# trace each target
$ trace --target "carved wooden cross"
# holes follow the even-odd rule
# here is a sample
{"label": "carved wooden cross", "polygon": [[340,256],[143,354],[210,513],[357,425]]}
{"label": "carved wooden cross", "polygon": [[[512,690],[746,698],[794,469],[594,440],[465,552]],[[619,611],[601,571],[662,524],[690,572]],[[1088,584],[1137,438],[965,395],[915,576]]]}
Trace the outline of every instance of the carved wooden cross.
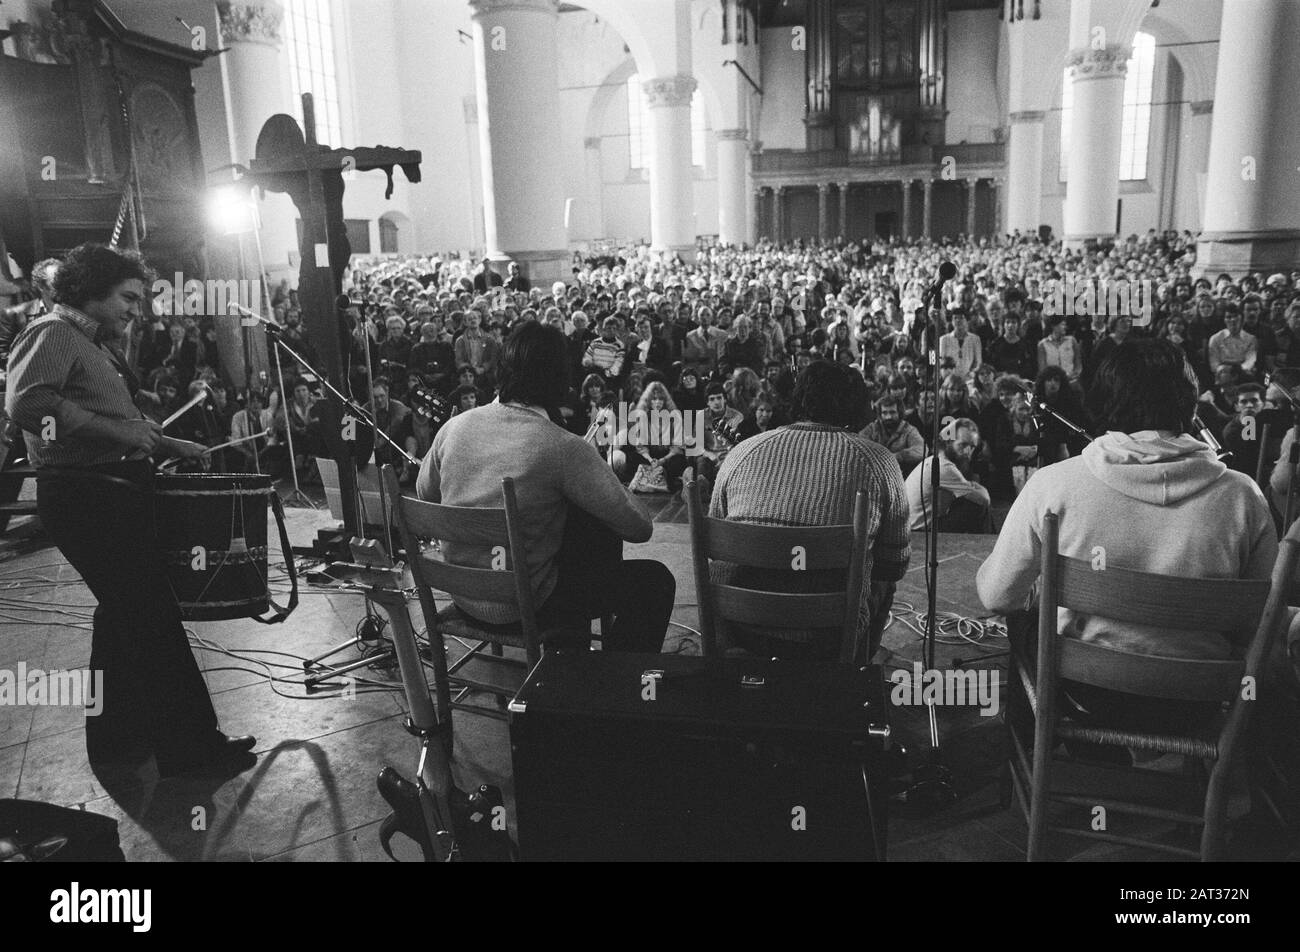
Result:
{"label": "carved wooden cross", "polygon": [[[289,194],[301,216],[299,298],[307,333],[321,360],[319,369],[339,392],[349,393],[350,336],[337,301],[351,253],[343,216],[344,172],[384,169],[389,177],[385,198],[391,197],[393,166],[400,166],[411,184],[420,182],[421,152],[387,147],[333,149],[317,143],[313,97],[309,92],[302,96],[305,134],[293,117],[279,113],[267,120],[259,135],[248,177],[266,190]],[[360,535],[351,450],[339,436],[344,408],[331,398],[332,410],[323,430],[331,455],[338,461],[347,530]]]}

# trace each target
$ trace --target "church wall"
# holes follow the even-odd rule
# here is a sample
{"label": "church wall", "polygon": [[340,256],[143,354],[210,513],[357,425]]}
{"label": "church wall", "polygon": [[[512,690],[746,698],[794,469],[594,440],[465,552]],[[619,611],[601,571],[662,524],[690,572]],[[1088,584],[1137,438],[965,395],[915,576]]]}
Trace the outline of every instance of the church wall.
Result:
{"label": "church wall", "polygon": [[950,143],[985,143],[995,141],[994,130],[1003,124],[997,86],[999,41],[1002,23],[998,18],[996,10],[950,12],[948,25],[947,106],[946,141]]}

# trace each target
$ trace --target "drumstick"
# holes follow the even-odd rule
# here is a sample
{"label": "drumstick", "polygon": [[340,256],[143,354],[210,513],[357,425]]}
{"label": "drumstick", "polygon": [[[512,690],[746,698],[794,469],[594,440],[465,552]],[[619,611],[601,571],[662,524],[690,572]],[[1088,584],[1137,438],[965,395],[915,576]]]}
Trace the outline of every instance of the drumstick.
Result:
{"label": "drumstick", "polygon": [[[261,438],[273,432],[269,429],[262,432],[205,449],[204,455],[208,455],[216,451]],[[182,457],[167,461],[159,466],[160,469],[167,469],[185,461]]]}
{"label": "drumstick", "polygon": [[190,409],[207,398],[207,391],[197,394],[186,403],[167,418],[161,425],[163,430],[182,416]]}

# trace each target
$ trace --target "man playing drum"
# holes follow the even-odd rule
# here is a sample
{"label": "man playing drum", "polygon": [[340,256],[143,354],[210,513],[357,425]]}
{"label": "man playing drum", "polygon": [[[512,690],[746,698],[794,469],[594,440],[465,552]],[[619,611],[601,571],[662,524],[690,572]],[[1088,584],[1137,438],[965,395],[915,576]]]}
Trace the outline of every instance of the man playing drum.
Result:
{"label": "man playing drum", "polygon": [[253,737],[231,738],[221,733],[206,687],[188,645],[180,610],[165,578],[163,561],[155,545],[152,452],[193,459],[207,451],[200,445],[164,436],[159,424],[145,419],[133,401],[138,384],[116,346],[128,322],[140,316],[152,275],[140,256],[89,244],[71,250],[55,276],[55,311],[29,324],[14,341],[10,355],[6,410],[24,431],[29,458],[38,471],[38,510],[43,526],[96,598],[90,668],[103,673],[100,715],[87,719],[87,750],[92,766],[136,760],[155,753],[160,775],[198,774],[228,776],[255,765]]}

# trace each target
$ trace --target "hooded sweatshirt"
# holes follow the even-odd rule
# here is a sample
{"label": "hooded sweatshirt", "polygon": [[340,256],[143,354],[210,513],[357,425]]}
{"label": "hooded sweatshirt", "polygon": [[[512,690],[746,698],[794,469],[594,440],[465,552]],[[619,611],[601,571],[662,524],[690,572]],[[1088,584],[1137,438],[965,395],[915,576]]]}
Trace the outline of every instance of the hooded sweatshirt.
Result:
{"label": "hooded sweatshirt", "polygon": [[[993,551],[977,572],[977,588],[982,601],[992,611],[1004,612],[1027,609],[1039,575],[1043,519],[1049,511],[1059,514],[1059,553],[1104,566],[1183,577],[1268,579],[1279,548],[1274,525],[1262,492],[1248,476],[1229,470],[1206,445],[1186,435],[1146,431],[1130,434],[1110,431],[1090,444],[1081,455],[1038,470],[1027,483],[1010,510]],[[1239,656],[1238,647],[1223,632],[1174,630],[1128,623],[1061,609],[1058,620],[1061,633],[1132,652],[1178,658],[1219,659]]]}

